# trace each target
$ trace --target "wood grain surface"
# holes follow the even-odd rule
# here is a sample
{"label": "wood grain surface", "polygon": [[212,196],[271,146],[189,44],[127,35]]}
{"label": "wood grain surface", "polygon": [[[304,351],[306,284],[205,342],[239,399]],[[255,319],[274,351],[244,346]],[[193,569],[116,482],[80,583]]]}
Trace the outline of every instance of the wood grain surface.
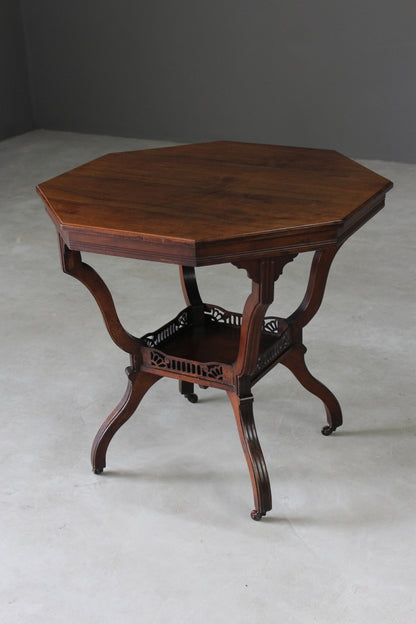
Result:
{"label": "wood grain surface", "polygon": [[148,150],[108,154],[41,184],[37,188],[60,234],[70,249],[162,261],[192,266],[233,261],[242,257],[270,257],[282,251],[295,252],[320,248],[340,243],[383,206],[385,193],[393,186],[390,181],[334,151],[221,141]]}

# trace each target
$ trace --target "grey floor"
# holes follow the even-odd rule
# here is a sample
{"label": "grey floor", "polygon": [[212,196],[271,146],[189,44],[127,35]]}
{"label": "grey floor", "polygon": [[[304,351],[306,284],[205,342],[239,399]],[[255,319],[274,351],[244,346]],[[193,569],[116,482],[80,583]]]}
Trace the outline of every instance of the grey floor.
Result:
{"label": "grey floor", "polygon": [[[90,472],[89,448],[97,429],[125,391],[127,357],[110,341],[92,297],[79,282],[61,273],[54,228],[35,192],[35,184],[106,152],[164,145],[156,142],[64,133],[37,131],[0,142],[1,366],[1,474],[0,621],[5,623],[80,624],[293,623],[409,624],[416,621],[416,557],[415,278],[416,165],[375,162],[365,164],[396,182],[385,209],[348,241],[335,259],[322,308],[306,332],[308,366],[336,393],[344,410],[345,426],[329,439],[319,434],[325,418],[321,403],[303,390],[285,369],[278,367],[255,388],[256,422],[271,477],[274,510],[259,524],[249,519],[252,497],[248,473],[227,397],[217,390],[200,391],[200,403],[192,406],[178,394],[174,380],[162,380],[145,398],[137,414],[119,432],[109,449],[107,473],[99,477]],[[140,335],[157,327],[183,308],[176,266],[86,255],[111,286],[124,326]],[[199,270],[203,299],[240,310],[250,285],[244,272],[228,265]],[[302,297],[310,258],[307,253],[285,269],[271,313],[289,313]]]}

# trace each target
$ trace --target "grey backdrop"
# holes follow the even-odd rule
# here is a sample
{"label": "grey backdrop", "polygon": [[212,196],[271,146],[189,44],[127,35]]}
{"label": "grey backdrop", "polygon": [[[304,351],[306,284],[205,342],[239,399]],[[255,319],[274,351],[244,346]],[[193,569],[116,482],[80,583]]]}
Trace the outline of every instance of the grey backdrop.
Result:
{"label": "grey backdrop", "polygon": [[0,0],[0,139],[18,133],[25,132],[33,127],[32,110],[30,99],[26,60],[26,56],[19,3],[14,0]]}
{"label": "grey backdrop", "polygon": [[416,162],[416,43],[416,0],[70,0],[21,0],[26,33],[35,125],[39,127],[183,141],[207,140],[220,138],[334,148],[352,156]]}

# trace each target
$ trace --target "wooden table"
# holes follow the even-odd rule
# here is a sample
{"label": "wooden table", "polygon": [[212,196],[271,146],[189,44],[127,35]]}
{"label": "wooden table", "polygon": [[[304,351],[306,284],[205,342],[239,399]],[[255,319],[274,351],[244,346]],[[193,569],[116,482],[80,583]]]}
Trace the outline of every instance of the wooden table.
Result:
{"label": "wooden table", "polygon": [[[127,392],[96,434],[92,449],[92,466],[97,474],[105,469],[107,448],[116,431],[131,417],[148,389],[162,377],[178,378],[180,390],[191,402],[197,402],[194,385],[224,389],[231,401],[250,474],[254,497],[253,519],[258,520],[272,508],[269,479],[253,418],[252,386],[278,363],[289,368],[305,388],[322,400],[328,420],[321,433],[328,436],[343,423],[340,405],[331,391],[311,375],[306,366],[302,331],[320,307],[332,259],[345,240],[383,207],[386,193],[393,183],[334,151],[227,142],[213,142],[157,149],[108,154],[39,185],[38,190],[57,229],[64,272],[76,277],[89,289],[99,305],[110,336],[119,347],[130,355]],[[162,327],[137,339],[120,324],[111,294],[100,276],[80,258],[83,251],[178,264],[186,307]],[[229,263],[246,270],[253,287],[241,314],[202,302],[193,267]],[[289,318],[265,317],[274,296],[274,284],[284,269],[300,252],[315,251],[305,298]]]}

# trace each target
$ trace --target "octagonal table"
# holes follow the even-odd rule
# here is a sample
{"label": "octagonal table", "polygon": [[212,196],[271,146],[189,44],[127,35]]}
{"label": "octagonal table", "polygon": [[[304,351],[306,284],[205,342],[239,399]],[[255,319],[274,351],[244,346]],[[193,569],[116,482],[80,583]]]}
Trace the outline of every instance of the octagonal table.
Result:
{"label": "octagonal table", "polygon": [[[111,339],[130,356],[127,392],[99,430],[92,446],[92,463],[95,473],[101,473],[106,465],[106,452],[113,435],[133,414],[148,389],[162,377],[178,378],[180,390],[191,402],[197,402],[194,385],[224,389],[230,397],[251,479],[254,497],[253,519],[258,520],[272,508],[268,473],[254,424],[252,386],[279,363],[291,370],[304,387],[323,401],[328,421],[321,432],[328,436],[342,424],[341,406],[330,390],[310,374],[305,364],[302,332],[321,304],[331,262],[342,243],[383,207],[386,193],[393,183],[334,151],[221,141],[105,155],[37,186],[58,233],[63,270],[85,284],[98,303]],[[162,327],[138,339],[121,326],[110,291],[95,270],[81,260],[82,251],[178,264],[186,307]],[[246,270],[253,287],[241,314],[202,301],[196,281],[195,267],[227,263]],[[265,314],[274,296],[274,285],[287,263],[304,251],[315,251],[306,293],[298,308],[287,318],[269,317]]]}

